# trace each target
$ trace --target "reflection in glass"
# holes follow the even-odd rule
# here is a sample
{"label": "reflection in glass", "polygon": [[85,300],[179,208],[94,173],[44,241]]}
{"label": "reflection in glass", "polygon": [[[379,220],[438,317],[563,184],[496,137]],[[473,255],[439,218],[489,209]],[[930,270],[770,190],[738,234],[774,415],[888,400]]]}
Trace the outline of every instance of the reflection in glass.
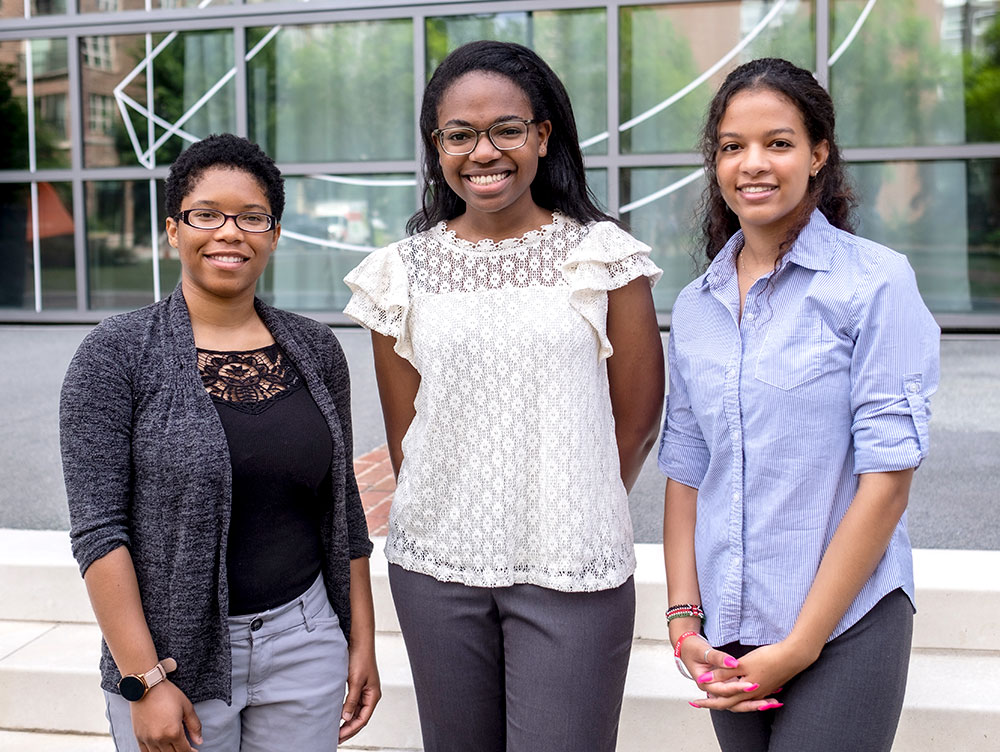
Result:
{"label": "reflection in glass", "polygon": [[952,144],[1000,138],[997,98],[1000,94],[1000,2],[993,0],[966,2],[919,2],[915,0],[879,0],[866,18],[862,18],[863,0],[836,0],[832,5],[832,66],[830,74],[831,93],[837,106],[839,139],[846,146],[886,146]]}
{"label": "reflection in glass", "polygon": [[32,249],[29,234],[29,215],[30,189],[27,184],[0,183],[0,308],[34,309],[34,279]]}
{"label": "reflection in glass", "polygon": [[851,166],[859,197],[859,233],[907,255],[915,270],[922,295],[931,310],[939,312],[964,312],[980,310],[1000,310],[1000,160],[974,160],[970,161],[903,162],[856,164]]}
{"label": "reflection in glass", "polygon": [[606,139],[594,139],[607,130],[606,28],[604,8],[566,11],[542,11],[428,18],[426,29],[427,39],[427,74],[428,78],[448,53],[467,42],[482,39],[494,39],[514,42],[533,48],[552,68],[566,87],[571,100],[581,142],[594,141],[586,150],[587,154],[607,154]]}
{"label": "reflection in glass", "polygon": [[[87,167],[101,167],[140,164],[137,154],[148,149],[146,118],[131,105],[127,107],[128,121],[124,121],[116,102],[115,88],[136,68],[145,57],[145,35],[83,37],[80,41],[80,48],[84,134],[84,162]],[[145,109],[146,97],[146,70],[141,70],[117,95],[123,100]]]}
{"label": "reflection in glass", "polygon": [[[85,161],[88,166],[146,165],[161,164],[172,162],[188,142],[219,132],[229,132],[235,129],[235,99],[232,30],[202,31],[153,35],[152,69],[154,126],[152,145],[150,141],[147,105],[147,77],[146,42],[145,35],[81,37],[81,64],[85,133]],[[124,106],[126,117],[123,121],[120,105]]]}
{"label": "reflection in glass", "polygon": [[349,298],[349,291],[342,281],[344,276],[361,261],[365,253],[405,237],[405,222],[414,211],[416,190],[413,175],[371,175],[348,178],[366,184],[348,185],[318,176],[285,179],[287,202],[281,222],[282,233],[277,250],[258,286],[258,294],[280,307],[298,310],[342,310]]}
{"label": "reflection in glass", "polygon": [[[39,242],[40,252],[42,309],[64,309],[77,307],[76,292],[72,190],[70,183],[38,183]],[[32,233],[31,219],[29,213],[28,226],[28,238],[30,243]]]}
{"label": "reflection in glass", "polygon": [[[622,218],[630,227],[633,235],[652,248],[651,258],[665,273],[653,291],[656,309],[661,312],[669,311],[681,289],[701,271],[708,261],[694,239],[698,237],[696,210],[704,185],[704,178],[698,177],[663,197],[623,214]],[[674,168],[647,168],[622,171],[621,192],[623,207],[691,177],[699,170],[698,166]]]}
{"label": "reflection in glass", "polygon": [[157,121],[155,132],[155,157],[158,164],[171,163],[190,142],[202,139],[214,133],[235,131],[235,74],[232,29],[200,32],[186,32],[153,36],[155,55],[153,61],[154,113],[167,124]]}
{"label": "reflection in glass", "polygon": [[[146,0],[78,0],[80,13],[106,13],[126,10],[146,10]],[[150,9],[171,8],[180,8],[185,7],[192,8],[202,4],[202,0],[151,0],[149,4]],[[232,4],[233,0],[212,0],[211,5],[215,6]]]}
{"label": "reflection in glass", "polygon": [[604,212],[608,212],[608,185],[607,170],[603,169],[588,169],[586,172],[587,183],[597,206]]}
{"label": "reflection in glass", "polygon": [[0,131],[3,135],[3,148],[0,148],[0,169],[27,169],[29,165],[28,119],[25,81],[23,69],[23,53],[24,43],[20,41],[0,41]]}
{"label": "reflection in glass", "polygon": [[414,158],[413,56],[412,21],[394,20],[250,29],[247,34],[248,63],[249,137],[279,162],[350,161],[410,159]]}
{"label": "reflection in glass", "polygon": [[150,228],[149,181],[95,181],[84,183],[87,224],[87,255],[89,290],[89,308],[94,309],[132,309],[153,302],[152,242]]}
{"label": "reflection in glass", "polygon": [[[805,68],[813,69],[815,59],[813,3],[796,0],[780,0],[774,3],[732,2],[679,4],[645,7],[622,7],[620,19],[621,49],[620,118],[625,129],[620,134],[622,153],[683,152],[696,150],[698,134],[709,100],[727,73],[739,64],[758,57],[771,56],[784,57]],[[746,46],[713,75],[660,110],[656,111],[715,66],[741,44]],[[630,126],[630,121],[646,115],[657,111],[647,119]]]}
{"label": "reflection in glass", "polygon": [[32,69],[34,80],[35,129],[35,143],[37,166],[41,168],[57,168],[70,166],[69,99],[67,39],[31,39]]}
{"label": "reflection in glass", "polygon": [[[67,12],[67,5],[66,0],[30,0],[30,10],[32,16],[59,15]],[[23,13],[23,4],[21,4],[22,11]]]}

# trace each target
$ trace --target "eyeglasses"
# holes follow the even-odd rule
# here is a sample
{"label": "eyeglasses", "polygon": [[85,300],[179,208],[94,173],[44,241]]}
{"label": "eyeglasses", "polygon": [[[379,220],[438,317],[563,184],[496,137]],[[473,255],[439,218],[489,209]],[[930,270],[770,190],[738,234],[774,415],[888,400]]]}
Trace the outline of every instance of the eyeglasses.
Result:
{"label": "eyeglasses", "polygon": [[262,233],[272,230],[276,224],[276,217],[266,213],[258,212],[243,212],[233,215],[210,209],[191,209],[180,212],[175,218],[194,228],[204,230],[213,230],[223,227],[228,220],[232,219],[237,228],[246,232],[255,233]]}
{"label": "eyeglasses", "polygon": [[475,150],[482,135],[486,134],[495,148],[502,151],[512,150],[524,146],[527,140],[528,126],[536,122],[534,119],[525,120],[516,119],[497,122],[485,130],[479,130],[469,127],[451,127],[433,130],[432,134],[446,154],[454,156],[468,155]]}

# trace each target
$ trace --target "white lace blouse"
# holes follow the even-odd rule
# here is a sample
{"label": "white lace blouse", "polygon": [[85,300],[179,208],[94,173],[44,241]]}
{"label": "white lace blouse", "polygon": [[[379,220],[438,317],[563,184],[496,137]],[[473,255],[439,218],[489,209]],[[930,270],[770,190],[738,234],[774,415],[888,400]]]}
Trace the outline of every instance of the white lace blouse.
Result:
{"label": "white lace blouse", "polygon": [[527,583],[564,591],[594,591],[619,586],[632,574],[635,564],[631,522],[619,466],[605,359],[613,353],[606,331],[607,293],[642,275],[655,284],[662,272],[649,260],[649,248],[608,221],[584,226],[556,212],[551,223],[520,238],[472,243],[456,237],[444,224],[372,253],[344,279],[353,292],[345,313],[366,327],[396,339],[394,351],[411,362],[421,376],[412,424],[401,442],[404,457],[391,510],[386,555],[390,563],[443,580],[488,588]]}

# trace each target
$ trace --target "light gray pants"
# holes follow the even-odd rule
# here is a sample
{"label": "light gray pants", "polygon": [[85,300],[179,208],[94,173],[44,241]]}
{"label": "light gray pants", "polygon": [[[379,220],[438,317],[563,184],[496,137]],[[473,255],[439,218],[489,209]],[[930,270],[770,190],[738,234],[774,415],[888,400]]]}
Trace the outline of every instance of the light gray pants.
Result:
{"label": "light gray pants", "polygon": [[[221,700],[207,700],[193,705],[202,725],[203,744],[196,745],[200,752],[274,752],[281,749],[302,752],[331,752],[336,749],[347,675],[348,657],[347,644],[338,619],[329,602],[321,575],[303,595],[275,609],[253,615],[230,617],[229,624],[232,653],[232,706]],[[105,692],[109,724],[118,752],[138,752],[138,744],[132,730],[130,703],[117,694]]]}
{"label": "light gray pants", "polygon": [[633,578],[615,589],[586,593],[567,593],[526,584],[491,589],[444,582],[390,564],[389,579],[413,675],[425,752],[611,752],[616,748],[617,732],[633,632],[635,597]]}
{"label": "light gray pants", "polygon": [[[909,663],[913,618],[912,604],[901,589],[887,595],[853,626],[826,644],[816,662],[787,683],[777,698],[785,707],[761,712],[734,713],[727,711],[711,711],[715,731],[723,752],[887,752],[891,749],[903,702]],[[754,648],[734,643],[721,648],[735,657],[740,657]]]}

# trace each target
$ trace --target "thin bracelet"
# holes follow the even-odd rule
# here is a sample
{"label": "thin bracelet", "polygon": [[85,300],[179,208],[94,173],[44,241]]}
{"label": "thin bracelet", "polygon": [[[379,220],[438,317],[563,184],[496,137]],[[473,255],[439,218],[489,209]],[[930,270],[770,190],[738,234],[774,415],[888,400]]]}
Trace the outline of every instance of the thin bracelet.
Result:
{"label": "thin bracelet", "polygon": [[685,604],[681,605],[670,606],[665,613],[667,623],[669,624],[672,620],[679,618],[694,617],[699,618],[703,623],[705,620],[705,614],[700,605],[694,604]]}

